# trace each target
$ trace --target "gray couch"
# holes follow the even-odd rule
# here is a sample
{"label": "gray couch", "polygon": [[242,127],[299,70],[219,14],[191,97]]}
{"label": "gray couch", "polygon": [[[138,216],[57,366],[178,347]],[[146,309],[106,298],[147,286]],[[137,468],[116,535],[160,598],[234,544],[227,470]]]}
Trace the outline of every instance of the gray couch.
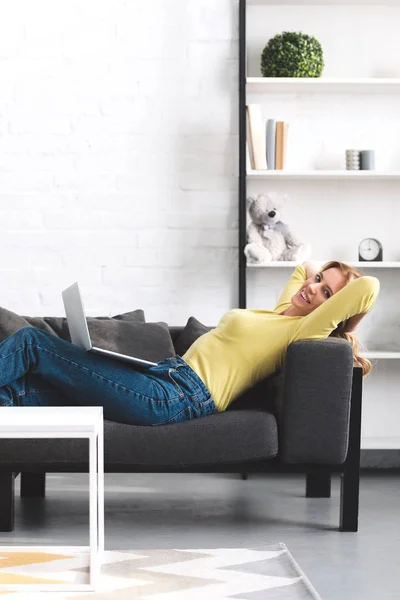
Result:
{"label": "gray couch", "polygon": [[[275,375],[264,380],[235,401],[226,412],[178,424],[156,427],[135,426],[105,421],[105,472],[239,472],[246,478],[248,473],[287,472],[301,472],[306,474],[306,497],[330,497],[331,473],[341,473],[340,531],[358,531],[358,515],[361,405],[362,384],[361,369],[353,367],[352,346],[342,340],[331,338],[321,341],[299,341],[289,346],[284,365]],[[83,472],[88,470],[87,440],[0,440],[0,531],[11,531],[14,527],[14,480],[21,473],[21,495],[25,497],[45,497],[45,472]],[[89,318],[89,328],[95,345],[157,361],[174,354],[183,354],[193,341],[209,329],[192,317],[185,327],[169,327],[164,323],[146,323],[143,311],[139,310],[112,317]],[[0,340],[22,327],[29,326],[39,327],[65,339],[70,339],[65,318],[47,317],[41,318],[23,317],[0,307]]]}

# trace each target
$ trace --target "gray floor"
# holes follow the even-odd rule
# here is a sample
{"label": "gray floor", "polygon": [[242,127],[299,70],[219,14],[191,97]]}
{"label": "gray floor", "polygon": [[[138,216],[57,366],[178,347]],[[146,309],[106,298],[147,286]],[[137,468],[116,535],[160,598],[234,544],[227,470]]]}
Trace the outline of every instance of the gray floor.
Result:
{"label": "gray floor", "polygon": [[[194,474],[107,474],[106,479],[106,549],[241,547],[258,547],[278,541],[284,542],[324,600],[386,600],[400,598],[400,502],[400,474],[363,475],[361,479],[360,512],[359,533],[340,533],[338,529],[339,507],[339,478],[333,478],[332,499],[305,499],[304,494],[304,478],[296,475],[251,476],[246,482],[236,475]],[[47,498],[43,500],[20,500],[17,478],[16,523],[14,533],[0,534],[1,544],[87,544],[88,495],[87,474],[52,474],[47,476]]]}

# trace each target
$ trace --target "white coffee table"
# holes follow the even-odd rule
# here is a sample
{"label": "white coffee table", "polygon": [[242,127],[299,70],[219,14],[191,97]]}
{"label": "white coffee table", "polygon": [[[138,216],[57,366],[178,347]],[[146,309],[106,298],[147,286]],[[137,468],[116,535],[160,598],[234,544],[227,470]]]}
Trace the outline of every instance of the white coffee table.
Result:
{"label": "white coffee table", "polygon": [[31,591],[95,591],[99,579],[104,548],[104,448],[103,407],[0,407],[0,438],[88,438],[89,444],[89,546],[64,546],[60,547],[48,546],[37,547],[31,546],[1,546],[0,551],[6,552],[15,551],[24,552],[28,551],[65,553],[72,552],[90,552],[90,572],[88,584],[0,584],[0,591],[16,590]]}

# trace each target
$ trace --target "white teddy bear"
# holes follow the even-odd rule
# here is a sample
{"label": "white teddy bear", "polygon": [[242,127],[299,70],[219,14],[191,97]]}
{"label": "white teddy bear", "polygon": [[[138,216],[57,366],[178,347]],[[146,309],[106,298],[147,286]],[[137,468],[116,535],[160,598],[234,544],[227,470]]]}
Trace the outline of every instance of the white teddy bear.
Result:
{"label": "white teddy bear", "polygon": [[247,201],[248,209],[251,220],[247,228],[247,244],[244,249],[248,264],[264,265],[271,261],[291,261],[302,262],[308,259],[311,253],[311,247],[298,239],[289,229],[288,225],[280,220],[283,207],[286,200],[286,195],[273,192],[259,194],[256,198],[249,197]]}

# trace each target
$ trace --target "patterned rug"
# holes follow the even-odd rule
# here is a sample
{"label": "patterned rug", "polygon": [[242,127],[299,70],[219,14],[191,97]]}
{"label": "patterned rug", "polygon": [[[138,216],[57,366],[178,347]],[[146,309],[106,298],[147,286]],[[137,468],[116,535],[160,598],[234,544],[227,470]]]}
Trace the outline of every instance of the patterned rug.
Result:
{"label": "patterned rug", "polygon": [[[3,597],[8,593],[13,600],[61,600],[69,598],[107,600],[265,600],[322,600],[282,542],[263,548],[179,549],[119,551],[105,551],[99,590],[95,592],[36,592],[4,591],[0,593]],[[9,552],[0,552],[0,584],[15,583],[59,583],[63,582],[87,583],[89,558],[88,552],[59,554],[48,552],[13,551],[10,547]]]}

